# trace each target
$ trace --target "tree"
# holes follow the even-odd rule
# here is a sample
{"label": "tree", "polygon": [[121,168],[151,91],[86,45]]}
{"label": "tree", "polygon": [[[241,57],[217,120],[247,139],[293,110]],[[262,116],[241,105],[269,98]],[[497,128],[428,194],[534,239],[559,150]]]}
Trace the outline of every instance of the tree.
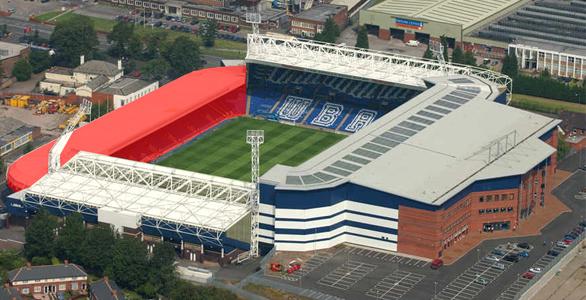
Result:
{"label": "tree", "polygon": [[356,47],[360,48],[369,49],[368,32],[365,25],[359,27],[357,37]]}
{"label": "tree", "polygon": [[160,80],[164,78],[168,72],[170,67],[168,62],[165,59],[160,58],[154,59],[149,61],[145,63],[141,69],[141,74],[144,79],[149,81]]}
{"label": "tree", "polygon": [[128,47],[127,56],[133,58],[141,58],[142,56],[143,48],[143,44],[139,37],[135,34],[130,38],[130,39]]}
{"label": "tree", "polygon": [[517,78],[518,74],[518,61],[515,53],[513,52],[512,52],[504,58],[503,64],[501,72],[502,73],[512,78]]}
{"label": "tree", "polygon": [[148,60],[157,58],[161,57],[165,47],[168,33],[167,31],[154,31],[146,35],[145,39],[146,48],[144,52],[143,58]]}
{"label": "tree", "polygon": [[558,137],[557,154],[557,159],[560,160],[561,160],[567,156],[571,149],[570,145],[565,140],[564,136],[560,133],[558,133]]}
{"label": "tree", "polygon": [[546,67],[540,74],[540,78],[545,79],[547,79],[551,78],[551,75],[548,69]]}
{"label": "tree", "polygon": [[139,240],[135,238],[121,238],[116,241],[113,251],[111,270],[112,277],[122,288],[135,289],[142,285],[147,279],[148,271],[147,250],[145,245]]}
{"label": "tree", "polygon": [[29,61],[31,65],[33,74],[34,73],[39,73],[47,69],[51,66],[51,59],[48,52],[46,51],[31,51],[30,55],[29,56]]}
{"label": "tree", "polygon": [[332,18],[328,18],[325,23],[324,26],[323,30],[315,35],[315,40],[328,43],[335,43],[337,38],[340,34],[340,30],[335,22]]}
{"label": "tree", "polygon": [[[176,284],[177,279],[176,277],[174,264],[176,256],[175,249],[172,244],[166,242],[155,245],[152,256],[149,262],[150,273],[149,280],[151,286],[156,287],[160,294],[168,295]],[[146,289],[143,295],[147,296],[148,289]],[[145,286],[145,288],[149,288],[149,286]]]}
{"label": "tree", "polygon": [[177,284],[171,292],[169,298],[172,300],[234,300],[238,299],[236,295],[229,291],[210,286],[196,286],[188,282],[181,280]]}
{"label": "tree", "polygon": [[25,235],[25,243],[24,248],[25,256],[30,260],[34,257],[45,257],[49,258],[54,256],[54,247],[55,233],[57,226],[57,222],[56,218],[50,215],[45,209],[41,209],[33,218],[31,224],[26,228]]}
{"label": "tree", "polygon": [[77,212],[66,217],[65,223],[56,241],[56,253],[57,257],[63,260],[67,259],[69,261],[81,264],[83,262],[82,257],[82,247],[86,232],[83,220],[82,215]]}
{"label": "tree", "polygon": [[170,74],[172,78],[176,78],[195,70],[199,69],[201,66],[201,59],[198,44],[194,41],[185,36],[181,36],[176,39],[166,53],[166,57],[171,69],[170,68],[171,73]]}
{"label": "tree", "polygon": [[205,47],[213,47],[215,43],[215,39],[217,34],[217,22],[214,20],[207,19],[202,25],[202,30],[201,35],[203,43]]}
{"label": "tree", "polygon": [[474,53],[470,51],[466,51],[464,54],[462,61],[463,64],[472,66],[476,66],[476,58],[474,57]]}
{"label": "tree", "polygon": [[463,63],[464,59],[464,54],[461,48],[459,47],[457,47],[453,50],[452,55],[452,63]]}
{"label": "tree", "polygon": [[107,37],[108,42],[112,43],[109,51],[111,56],[117,57],[121,57],[126,56],[130,53],[128,47],[130,43],[131,39],[134,35],[134,27],[132,23],[122,22],[118,22],[113,28]]}
{"label": "tree", "polygon": [[2,24],[2,26],[0,28],[0,36],[2,37],[8,34],[9,32],[7,26],[7,24]]}
{"label": "tree", "polygon": [[75,14],[72,14],[70,17],[58,22],[51,35],[50,40],[56,53],[55,59],[57,64],[70,67],[78,66],[79,62],[79,57],[82,55],[90,55],[94,52],[96,47],[99,43],[91,20],[87,17]]}
{"label": "tree", "polygon": [[80,256],[82,259],[82,265],[87,269],[98,276],[102,276],[106,270],[108,270],[111,266],[114,246],[116,242],[116,236],[112,229],[108,226],[100,225],[87,230],[80,251]]}
{"label": "tree", "polygon": [[17,250],[0,250],[0,280],[5,283],[7,279],[7,272],[11,270],[19,268],[26,265],[26,261]]}
{"label": "tree", "polygon": [[449,46],[448,39],[445,35],[441,35],[440,38],[440,43],[442,44],[443,48],[443,54],[445,61],[449,61],[449,57],[448,50]]}
{"label": "tree", "polygon": [[32,72],[32,67],[28,60],[24,58],[22,58],[16,62],[12,71],[12,76],[16,77],[17,81],[25,81],[31,78]]}

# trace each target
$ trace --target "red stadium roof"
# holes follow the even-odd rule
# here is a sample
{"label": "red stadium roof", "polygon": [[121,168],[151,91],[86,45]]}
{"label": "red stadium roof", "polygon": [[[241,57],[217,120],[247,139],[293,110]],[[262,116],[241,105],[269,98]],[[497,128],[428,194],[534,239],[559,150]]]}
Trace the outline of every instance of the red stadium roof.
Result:
{"label": "red stadium roof", "polygon": [[[124,148],[142,139],[161,128],[171,123],[229,93],[245,87],[246,68],[242,66],[235,67],[211,68],[190,73],[133,102],[114,111],[76,130],[61,155],[62,164],[66,162],[81,150],[106,155],[111,155]],[[48,165],[48,153],[54,142],[54,140],[23,156],[13,163],[9,168],[7,176],[8,185],[14,192],[29,187],[47,173]],[[240,93],[237,100],[245,104],[245,93]],[[153,151],[150,149],[140,149],[145,152]]]}

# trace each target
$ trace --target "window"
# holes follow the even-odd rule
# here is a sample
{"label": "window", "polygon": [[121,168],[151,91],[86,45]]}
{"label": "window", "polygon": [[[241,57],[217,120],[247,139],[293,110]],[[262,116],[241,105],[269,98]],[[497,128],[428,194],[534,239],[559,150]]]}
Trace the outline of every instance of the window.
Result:
{"label": "window", "polygon": [[505,212],[506,210],[505,206],[504,208],[503,206],[501,209],[500,207],[500,212]]}
{"label": "window", "polygon": [[499,209],[500,208],[493,208],[492,211],[494,213],[498,213]]}
{"label": "window", "polygon": [[223,15],[223,21],[230,21],[230,16],[226,15]]}
{"label": "window", "polygon": [[59,284],[59,290],[62,291],[66,290],[66,284]]}
{"label": "window", "polygon": [[29,294],[29,288],[23,288],[22,290],[22,294]]}
{"label": "window", "polygon": [[220,14],[215,14],[215,19],[218,20],[222,20],[222,15]]}
{"label": "window", "polygon": [[210,12],[207,12],[207,18],[212,19],[214,18],[214,14]]}
{"label": "window", "polygon": [[507,211],[510,212],[514,211],[513,210],[513,207],[507,207]]}
{"label": "window", "polygon": [[231,21],[235,23],[239,22],[238,21],[238,18],[236,17],[231,17]]}
{"label": "window", "polygon": [[494,195],[494,199],[495,201],[499,201],[500,199],[499,195],[497,194],[498,195]]}
{"label": "window", "polygon": [[509,195],[509,200],[513,200],[514,199],[514,195],[515,194],[511,193]]}
{"label": "window", "polygon": [[71,289],[74,290],[78,290],[78,284],[77,282],[73,282],[71,285]]}
{"label": "window", "polygon": [[501,197],[502,202],[503,201],[508,200],[508,198],[507,194],[502,194]]}
{"label": "window", "polygon": [[204,11],[199,11],[199,17],[205,17],[206,16],[206,12]]}
{"label": "window", "polygon": [[34,289],[35,294],[36,293],[40,293],[41,291],[41,286],[35,286]]}
{"label": "window", "polygon": [[484,209],[480,209],[479,211],[479,215],[480,213],[481,215],[485,213],[485,210]]}
{"label": "window", "polygon": [[484,202],[484,196],[480,196],[479,198],[479,202]]}
{"label": "window", "polygon": [[492,201],[492,195],[487,195],[486,198],[487,203],[488,202]]}

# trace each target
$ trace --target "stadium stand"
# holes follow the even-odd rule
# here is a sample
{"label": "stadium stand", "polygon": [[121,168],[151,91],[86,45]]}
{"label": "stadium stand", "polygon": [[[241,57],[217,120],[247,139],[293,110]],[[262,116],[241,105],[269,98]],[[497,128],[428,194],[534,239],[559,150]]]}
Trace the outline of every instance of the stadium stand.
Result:
{"label": "stadium stand", "polygon": [[335,130],[354,132],[373,122],[378,117],[383,115],[418,95],[420,91],[393,86],[364,81],[295,70],[255,64],[249,64],[249,78],[253,79],[248,82],[250,99],[249,114],[269,119],[286,121]]}

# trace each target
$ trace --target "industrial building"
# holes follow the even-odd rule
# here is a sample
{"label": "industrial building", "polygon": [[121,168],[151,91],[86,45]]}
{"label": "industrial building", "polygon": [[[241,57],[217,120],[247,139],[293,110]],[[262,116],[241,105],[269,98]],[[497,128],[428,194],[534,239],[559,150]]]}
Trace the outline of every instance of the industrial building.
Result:
{"label": "industrial building", "polygon": [[[60,167],[48,169],[47,161],[54,143],[50,143],[17,160],[8,171],[8,185],[14,193],[4,201],[11,214],[25,216],[43,207],[60,216],[79,211],[86,221],[108,223],[121,232],[137,236],[150,243],[165,240],[176,243],[188,259],[214,258],[224,262],[258,246],[262,253],[274,248],[278,251],[307,251],[332,247],[344,243],[432,258],[437,257],[472,231],[487,233],[497,230],[512,231],[526,218],[545,205],[543,195],[556,164],[555,156],[557,120],[509,107],[511,79],[492,71],[294,39],[252,34],[248,38],[247,66],[215,68],[193,72],[76,130],[62,152]],[[252,183],[147,164],[226,120],[244,115],[345,133],[350,136],[297,167],[277,165],[261,176],[258,189],[254,177]],[[141,119],[131,126],[125,126],[130,119]]]}

